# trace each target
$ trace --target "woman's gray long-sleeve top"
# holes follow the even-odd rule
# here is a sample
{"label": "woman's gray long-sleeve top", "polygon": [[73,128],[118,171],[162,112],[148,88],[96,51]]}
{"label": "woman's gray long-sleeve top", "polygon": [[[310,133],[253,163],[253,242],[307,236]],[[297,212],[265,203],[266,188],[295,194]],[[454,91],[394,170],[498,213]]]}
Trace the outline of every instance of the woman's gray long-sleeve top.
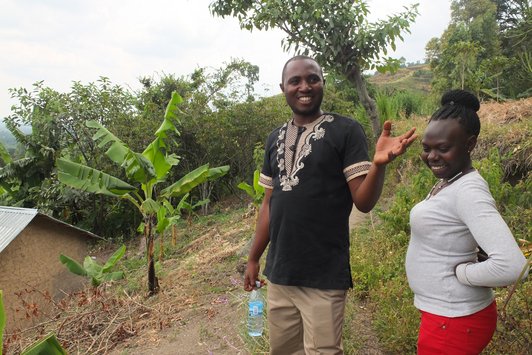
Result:
{"label": "woman's gray long-sleeve top", "polygon": [[[438,193],[417,204],[410,212],[411,236],[406,258],[406,270],[409,284],[415,295],[414,304],[418,309],[441,316],[456,317],[472,314],[488,306],[493,300],[493,293],[491,287],[506,286],[515,282],[525,265],[526,261],[511,232],[499,213],[486,182],[476,170],[466,175],[444,188]],[[477,262],[477,246],[481,247],[488,255],[488,261]]]}

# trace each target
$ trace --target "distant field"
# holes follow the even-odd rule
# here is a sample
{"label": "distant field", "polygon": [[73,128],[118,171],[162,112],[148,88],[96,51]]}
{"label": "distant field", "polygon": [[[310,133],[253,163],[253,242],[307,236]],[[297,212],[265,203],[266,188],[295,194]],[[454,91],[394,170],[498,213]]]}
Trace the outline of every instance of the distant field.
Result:
{"label": "distant field", "polygon": [[418,65],[401,68],[394,74],[388,74],[390,73],[382,74],[378,73],[368,78],[369,82],[381,88],[390,88],[421,92],[426,93],[430,92],[430,83],[432,79],[432,73],[428,64],[424,64],[422,65]]}

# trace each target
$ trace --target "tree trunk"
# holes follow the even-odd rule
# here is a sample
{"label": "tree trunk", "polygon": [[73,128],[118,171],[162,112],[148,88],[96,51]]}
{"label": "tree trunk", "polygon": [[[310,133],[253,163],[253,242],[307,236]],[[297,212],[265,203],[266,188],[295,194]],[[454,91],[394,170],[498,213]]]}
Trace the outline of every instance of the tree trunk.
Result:
{"label": "tree trunk", "polygon": [[172,246],[174,247],[176,246],[177,236],[177,229],[175,224],[173,224],[172,227]]}
{"label": "tree trunk", "polygon": [[347,78],[351,83],[355,85],[360,101],[369,117],[372,127],[373,133],[376,140],[379,137],[381,132],[381,125],[377,109],[376,102],[370,97],[363,77],[360,68],[357,66],[351,69],[348,74]]}
{"label": "tree trunk", "polygon": [[496,80],[496,101],[498,104],[499,100],[499,78],[497,75]]}
{"label": "tree trunk", "polygon": [[153,223],[153,217],[148,215],[145,219],[145,235],[147,247],[147,253],[148,275],[148,293],[150,296],[156,294],[159,289],[158,280],[155,274],[154,259],[154,246]]}

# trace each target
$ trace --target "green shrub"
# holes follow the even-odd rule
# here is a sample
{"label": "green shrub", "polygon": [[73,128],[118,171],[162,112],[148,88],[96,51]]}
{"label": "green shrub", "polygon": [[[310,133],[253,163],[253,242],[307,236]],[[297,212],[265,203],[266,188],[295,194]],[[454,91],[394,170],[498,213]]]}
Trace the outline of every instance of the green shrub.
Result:
{"label": "green shrub", "polygon": [[[504,180],[504,174],[503,161],[499,153],[498,149],[494,147],[490,151],[487,157],[479,161],[474,164],[477,169],[487,182],[501,214],[517,239],[522,239],[530,241],[532,234],[532,201],[532,177],[530,173],[528,175],[513,186],[508,182]],[[529,221],[529,223],[523,223],[523,221]]]}

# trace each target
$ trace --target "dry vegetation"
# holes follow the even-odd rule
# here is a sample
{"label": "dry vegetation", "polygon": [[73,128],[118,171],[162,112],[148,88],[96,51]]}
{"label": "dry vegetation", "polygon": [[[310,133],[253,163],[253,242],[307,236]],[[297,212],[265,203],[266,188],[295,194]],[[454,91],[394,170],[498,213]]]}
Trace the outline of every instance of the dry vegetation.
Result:
{"label": "dry vegetation", "polygon": [[[53,331],[69,354],[94,354],[121,353],[193,354],[214,351],[218,353],[244,353],[244,342],[240,337],[240,323],[245,320],[242,305],[246,297],[241,289],[241,277],[239,273],[241,262],[237,254],[246,244],[250,235],[250,226],[253,219],[244,209],[232,206],[222,217],[202,218],[201,224],[182,232],[177,246],[171,251],[167,251],[166,259],[159,266],[161,291],[155,296],[147,298],[145,290],[146,284],[144,267],[133,254],[124,264],[141,265],[128,272],[128,279],[120,282],[71,294],[58,303],[52,303],[50,312],[41,315],[33,327],[4,335],[4,349],[6,354],[17,354],[36,339]],[[135,248],[131,246],[128,254],[132,254]]]}
{"label": "dry vegetation", "polygon": [[[504,103],[488,102],[482,104],[479,113],[482,124],[481,138],[475,151],[477,155],[479,154],[484,155],[493,147],[497,147],[504,161],[505,175],[509,177],[515,176],[522,177],[532,170],[532,98],[528,98],[520,100],[511,101]],[[524,123],[519,125],[511,123],[520,123]]]}

